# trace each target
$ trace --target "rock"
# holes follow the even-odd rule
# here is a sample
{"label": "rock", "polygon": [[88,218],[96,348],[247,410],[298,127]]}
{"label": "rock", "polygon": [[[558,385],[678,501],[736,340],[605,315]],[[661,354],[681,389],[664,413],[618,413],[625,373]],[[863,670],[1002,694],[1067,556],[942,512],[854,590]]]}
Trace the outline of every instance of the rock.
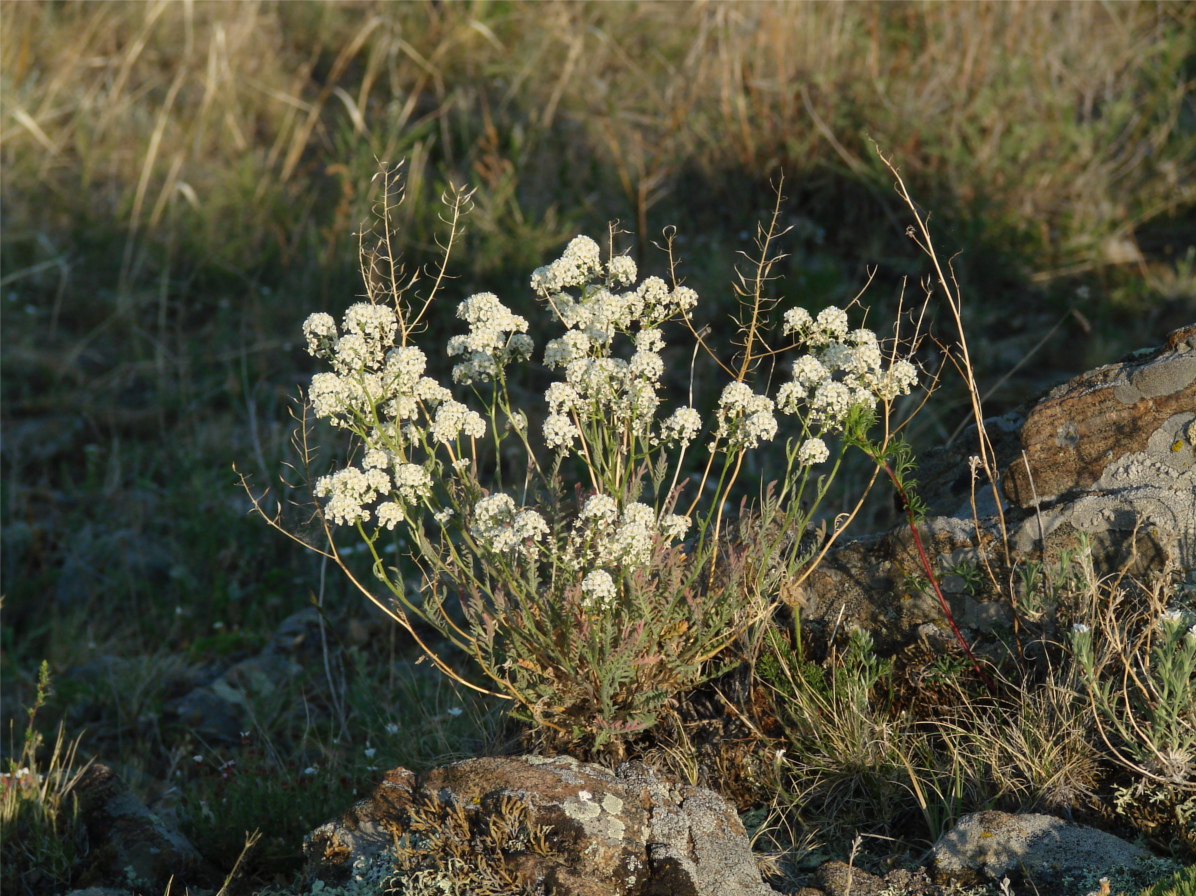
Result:
{"label": "rock", "polygon": [[1030,884],[1036,887],[1062,887],[1065,878],[1078,875],[1095,880],[1110,876],[1117,869],[1131,869],[1152,859],[1148,852],[1105,832],[1050,816],[1037,814],[1016,815],[995,811],[985,811],[964,816],[932,849],[931,860],[938,881],[970,885],[1009,877],[1012,883]]}
{"label": "rock", "polygon": [[806,888],[797,892],[794,896],[866,896],[949,896],[946,892],[932,882],[922,868],[913,870],[902,868],[894,869],[881,877],[840,861],[829,861],[820,866],[813,877],[818,889]]}
{"label": "rock", "polygon": [[[965,434],[955,447],[928,456],[917,471],[918,492],[930,509],[918,531],[957,622],[971,638],[1010,627],[1014,619],[1006,588],[992,588],[985,568],[1019,588],[1017,568],[1032,560],[1053,564],[1086,541],[1098,576],[1123,571],[1146,581],[1168,569],[1196,569],[1196,325],[1172,333],[1165,346],[1075,377],[1024,410],[985,422],[1001,476],[997,495],[983,479],[974,483],[968,456],[976,452],[976,438]],[[944,644],[951,640],[941,608],[929,587],[909,527],[903,523],[887,533],[840,542],[800,585],[782,588],[782,597],[801,614],[803,627],[817,641],[858,626],[871,631],[878,651],[891,655],[914,643]],[[1008,535],[1009,555],[1005,553],[1002,522]]]}
{"label": "rock", "polygon": [[325,824],[307,837],[308,881],[339,885],[349,880],[400,887],[399,892],[440,892],[434,888],[455,885],[465,893],[503,880],[506,886],[540,888],[560,896],[774,896],[774,891],[764,884],[743,827],[732,807],[712,791],[672,782],[646,767],[628,762],[614,771],[561,756],[470,759],[418,776],[402,768],[391,771],[371,795],[335,821]]}
{"label": "rock", "polygon": [[[1004,492],[1017,506],[1028,508],[1074,491],[1100,490],[1099,483],[1129,456],[1137,456],[1160,473],[1192,471],[1193,445],[1185,430],[1196,417],[1196,325],[1172,334],[1167,347],[1143,358],[1105,366],[1081,375],[1052,390],[1029,411],[1021,428],[1020,439],[1026,462],[1009,464]],[[1106,481],[1106,487],[1115,486],[1117,478]]]}
{"label": "rock", "polygon": [[166,707],[172,718],[206,740],[229,744],[241,742],[241,732],[250,729],[249,720],[254,703],[280,696],[284,687],[313,667],[320,650],[320,612],[314,607],[294,613],[281,623],[267,644],[258,654],[238,662],[207,685],[198,687]]}
{"label": "rock", "polygon": [[81,821],[87,832],[89,848],[76,882],[85,887],[109,886],[124,887],[134,886],[142,891],[163,893],[172,880],[174,889],[181,889],[185,884],[210,877],[200,855],[183,835],[163,822],[141,803],[108,765],[93,762],[81,775],[70,791],[78,802]]}
{"label": "rock", "polygon": [[829,861],[819,867],[815,877],[818,886],[826,896],[881,896],[888,888],[884,879],[840,861]]}
{"label": "rock", "polygon": [[1084,532],[1096,540],[1109,567],[1131,559],[1123,548],[1137,530],[1141,560],[1132,571],[1140,576],[1160,568],[1168,560],[1190,568],[1196,561],[1196,325],[1172,333],[1165,348],[1142,357],[1090,371],[1051,391],[1030,410],[1020,430],[1022,456],[1007,464],[1003,490],[1014,506],[1030,513],[1014,534],[1014,550],[1024,554],[1034,550],[1044,535],[1049,545],[1057,532]]}

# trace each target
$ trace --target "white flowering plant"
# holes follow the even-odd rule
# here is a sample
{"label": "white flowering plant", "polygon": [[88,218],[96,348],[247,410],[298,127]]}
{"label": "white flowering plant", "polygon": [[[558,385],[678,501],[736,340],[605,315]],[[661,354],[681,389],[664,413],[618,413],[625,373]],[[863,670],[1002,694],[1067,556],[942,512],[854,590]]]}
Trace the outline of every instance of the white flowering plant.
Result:
{"label": "white flowering plant", "polygon": [[[333,559],[352,576],[336,545],[338,529],[352,529],[373,555],[373,573],[394,598],[383,602],[355,578],[359,587],[418,638],[413,618],[430,624],[478,664],[495,689],[558,745],[618,748],[624,739],[651,726],[677,694],[699,683],[746,628],[764,619],[782,578],[809,564],[825,545],[804,536],[846,450],[828,445],[861,441],[892,400],[915,387],[918,371],[866,329],[850,327],[848,311],[789,309],[780,321],[784,347],[770,348],[766,339],[767,299],[777,215],[759,234],[754,272],[740,280],[739,351],[713,408],[684,403],[670,403],[664,374],[667,340],[678,330],[719,361],[695,319],[700,299],[694,289],[653,276],[640,279],[634,260],[600,244],[584,235],[571,240],[560,258],[532,273],[530,286],[556,330],[538,353],[526,321],[489,292],[468,296],[455,307],[464,331],[448,339],[452,387],[428,376],[427,355],[413,340],[443,299],[443,265],[427,298],[412,304],[391,267],[390,288],[348,308],[339,327],[329,314],[312,314],[303,325],[309,351],[331,368],[314,376],[307,395],[311,413],[352,435],[356,457],[313,483]],[[785,466],[754,508],[743,504],[734,526],[728,510],[747,455],[783,437]],[[414,590],[385,558],[384,537],[395,528],[406,534],[422,583]],[[535,362],[552,378],[539,409],[515,398],[513,372]],[[446,261],[469,194],[450,196]],[[773,396],[755,384],[763,363],[788,372]],[[420,641],[437,666],[460,681],[469,681]],[[377,264],[367,261],[367,283],[377,283]],[[512,439],[519,475],[509,475]]]}
{"label": "white flowering plant", "polygon": [[[1067,643],[1079,670],[1076,690],[1087,698],[1094,723],[1112,758],[1138,776],[1141,787],[1157,786],[1189,794],[1196,790],[1196,642],[1196,609],[1166,605],[1162,583],[1153,590],[1140,594],[1146,606],[1134,607],[1129,589],[1111,589],[1105,595],[1096,587],[1089,588],[1090,605],[1082,620],[1072,624]],[[1087,581],[1096,583],[1090,551],[1083,551],[1078,562]]]}

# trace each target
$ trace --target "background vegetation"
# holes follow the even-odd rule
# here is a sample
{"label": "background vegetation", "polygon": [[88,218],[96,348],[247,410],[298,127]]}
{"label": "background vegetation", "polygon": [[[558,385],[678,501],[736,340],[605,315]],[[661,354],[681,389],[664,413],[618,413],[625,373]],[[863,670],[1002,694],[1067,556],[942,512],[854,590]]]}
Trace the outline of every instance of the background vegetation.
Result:
{"label": "background vegetation", "polygon": [[[661,264],[651,245],[665,225],[678,226],[686,280],[708,301],[730,296],[731,265],[771,203],[770,182],[784,174],[790,235],[781,293],[814,309],[855,296],[874,266],[874,321],[887,320],[905,279],[923,277],[926,265],[904,234],[909,222],[872,143],[893,157],[958,269],[979,378],[996,413],[1072,373],[1119,357],[1196,318],[1196,8],[1189,4],[401,3],[4,3],[0,33],[3,374],[3,717],[19,736],[44,658],[56,684],[37,723],[83,736],[78,755],[117,760],[142,797],[172,800],[192,819],[230,777],[215,773],[238,749],[198,743],[163,721],[162,707],[210,669],[255,652],[281,620],[316,597],[337,618],[366,610],[310,560],[250,519],[231,464],[272,483],[290,459],[288,403],[312,369],[298,330],[309,311],[341,312],[361,291],[355,232],[368,219],[378,163],[406,160],[408,200],[399,212],[410,269],[436,256],[432,229],[448,184],[478,187],[453,289],[495,291],[519,313],[532,306],[524,277],[578,231],[598,236],[617,218],[645,271]],[[344,697],[323,728],[272,715],[251,734],[255,777],[295,783],[318,764],[321,786],[350,792],[386,763],[417,766],[496,743],[505,734],[487,707],[468,703],[402,664],[407,647],[388,632],[352,644],[334,690]],[[961,421],[947,395],[913,433],[924,447],[944,440]],[[261,862],[258,874],[294,867],[295,832],[274,833],[277,863]],[[430,735],[419,742],[387,734],[415,704]],[[248,795],[246,818],[280,818]]]}

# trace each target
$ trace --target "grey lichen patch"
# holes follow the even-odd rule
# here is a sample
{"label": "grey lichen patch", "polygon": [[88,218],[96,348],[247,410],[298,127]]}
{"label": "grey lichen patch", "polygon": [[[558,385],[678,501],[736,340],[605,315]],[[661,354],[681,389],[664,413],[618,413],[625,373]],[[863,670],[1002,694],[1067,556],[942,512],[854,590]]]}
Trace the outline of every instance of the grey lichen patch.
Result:
{"label": "grey lichen patch", "polygon": [[619,840],[623,839],[626,828],[622,821],[612,816],[605,819],[605,833],[607,837],[613,840]]}
{"label": "grey lichen patch", "polygon": [[1079,434],[1078,429],[1074,421],[1067,421],[1059,427],[1055,437],[1055,444],[1061,448],[1074,449],[1079,442]]}
{"label": "grey lichen patch", "polygon": [[602,808],[612,815],[616,815],[622,811],[624,805],[623,800],[613,794],[604,794],[601,802]]}
{"label": "grey lichen patch", "polygon": [[1114,394],[1118,401],[1129,406],[1144,398],[1156,398],[1172,394],[1196,382],[1196,353],[1185,353],[1162,359],[1146,365],[1132,372],[1129,376],[1128,381],[1115,387]]}
{"label": "grey lichen patch", "polygon": [[566,815],[575,820],[585,822],[596,818],[602,814],[602,808],[597,804],[591,801],[578,799],[568,799],[562,807]]}
{"label": "grey lichen patch", "polygon": [[1196,459],[1196,414],[1190,413],[1175,414],[1167,420],[1152,433],[1148,441],[1146,453],[1174,471],[1181,472],[1190,469]]}

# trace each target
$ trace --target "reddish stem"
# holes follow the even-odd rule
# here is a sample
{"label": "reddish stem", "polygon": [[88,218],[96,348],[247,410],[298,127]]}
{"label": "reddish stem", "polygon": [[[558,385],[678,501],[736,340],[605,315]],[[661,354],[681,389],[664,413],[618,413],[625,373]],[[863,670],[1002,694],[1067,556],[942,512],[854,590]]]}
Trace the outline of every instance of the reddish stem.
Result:
{"label": "reddish stem", "polygon": [[996,690],[990,679],[983,670],[956,624],[953,614],[942,592],[925,550],[916,525],[913,509],[905,489],[886,460],[883,467],[898,493],[908,521],[919,558],[938,599],[947,621],[957,640],[962,647],[977,673],[991,695],[996,697]]}

